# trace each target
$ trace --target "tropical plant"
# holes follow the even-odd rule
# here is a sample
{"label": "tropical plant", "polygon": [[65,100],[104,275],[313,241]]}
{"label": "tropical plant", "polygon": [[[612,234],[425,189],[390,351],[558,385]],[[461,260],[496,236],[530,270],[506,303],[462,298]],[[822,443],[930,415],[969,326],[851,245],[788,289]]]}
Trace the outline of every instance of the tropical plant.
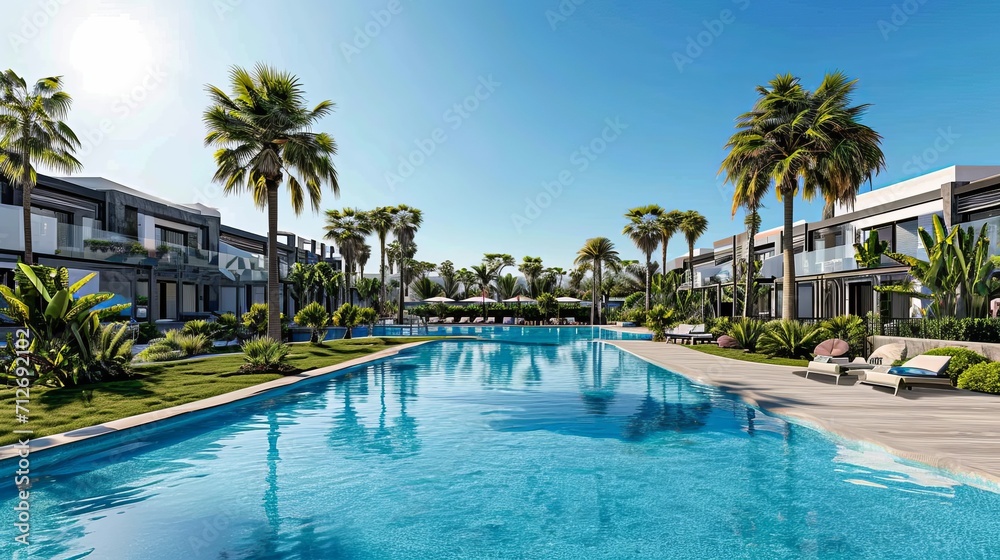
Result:
{"label": "tropical plant", "polygon": [[725,335],[730,335],[734,322],[729,317],[720,317],[708,322],[710,325],[708,329],[710,333],[717,337]]}
{"label": "tropical plant", "polygon": [[550,293],[540,293],[536,299],[538,308],[546,319],[550,318],[553,313],[558,310],[558,303],[555,296]]}
{"label": "tropical plant", "polygon": [[346,328],[345,339],[352,339],[352,329],[360,323],[360,308],[349,303],[344,303],[333,315],[333,324],[337,326]]}
{"label": "tropical plant", "polygon": [[368,327],[368,336],[373,336],[374,327],[379,318],[378,311],[371,307],[360,308],[358,322]]}
{"label": "tropical plant", "polygon": [[230,341],[236,338],[240,324],[239,320],[234,313],[224,313],[216,318],[210,337],[215,340],[222,341]]}
{"label": "tropical plant", "polygon": [[449,277],[447,276],[443,276],[442,293],[443,296],[453,299],[461,299],[461,286],[459,281],[456,276]]}
{"label": "tropical plant", "polygon": [[855,255],[855,259],[859,267],[866,269],[876,268],[880,266],[882,255],[886,253],[889,245],[888,241],[880,241],[878,231],[876,230],[871,230],[864,244],[858,243],[854,243]]}
{"label": "tropical plant", "polygon": [[138,327],[138,333],[135,342],[141,344],[146,344],[151,340],[159,338],[163,336],[159,329],[155,324],[147,322],[141,322]]}
{"label": "tropical plant", "polygon": [[[471,297],[470,293],[473,289],[477,280],[477,273],[466,268],[462,268],[455,272],[456,279],[463,287],[466,297]],[[462,299],[457,297],[456,297],[452,299]]]}
{"label": "tropical plant", "polygon": [[743,320],[735,322],[731,325],[728,334],[736,340],[740,347],[750,352],[756,352],[758,344],[762,336],[766,334],[768,330],[767,324],[762,320],[744,318]]}
{"label": "tropical plant", "polygon": [[204,320],[191,320],[184,324],[181,330],[182,334],[196,335],[200,334],[210,338],[214,337],[215,330],[212,324]]}
{"label": "tropical plant", "polygon": [[72,103],[71,96],[63,90],[62,77],[49,77],[40,79],[30,87],[26,81],[12,70],[8,69],[0,75],[0,173],[13,187],[22,191],[22,212],[24,239],[23,263],[34,264],[31,223],[31,208],[32,192],[37,183],[36,165],[69,174],[82,169],[82,165],[72,154],[81,145],[76,135],[64,121],[68,116]]}
{"label": "tropical plant", "polygon": [[386,280],[387,250],[386,245],[388,236],[392,229],[394,219],[393,216],[393,207],[381,206],[374,209],[368,212],[368,222],[372,231],[377,237],[379,242],[380,264],[379,269],[380,291],[379,302],[385,302],[387,296],[385,286]]}
{"label": "tropical plant", "polygon": [[666,340],[666,329],[671,328],[679,322],[675,310],[659,304],[652,307],[647,314],[646,326],[653,334],[653,342],[662,342]]}
{"label": "tropical plant", "polygon": [[978,364],[990,362],[988,358],[970,349],[961,347],[942,347],[928,350],[923,353],[924,355],[939,356],[951,356],[946,372],[952,380],[953,384],[957,383],[963,373],[971,367]]}
{"label": "tropical plant", "polygon": [[341,210],[326,210],[325,238],[336,242],[343,259],[345,274],[344,274],[347,299],[349,303],[353,301],[351,289],[351,285],[359,255],[365,245],[365,237],[372,232],[366,212],[353,208],[345,208]]}
{"label": "tropical plant", "polygon": [[343,288],[345,283],[343,273],[335,270],[331,264],[327,262],[320,262],[315,265],[318,287],[326,295],[327,305],[327,311],[331,310],[331,302],[334,307],[339,306],[339,300],[340,292]]}
{"label": "tropical plant", "polygon": [[299,309],[311,301],[314,301],[317,287],[319,286],[320,280],[315,265],[295,262],[291,267],[286,277],[290,290],[290,294],[295,303],[297,309]]}
{"label": "tropical plant", "polygon": [[111,380],[128,378],[132,376],[133,372],[131,364],[133,358],[132,351],[133,342],[129,332],[128,325],[124,323],[114,323],[100,327],[98,335],[92,342],[92,360],[88,372],[92,380]]}
{"label": "tropical plant", "polygon": [[[269,320],[268,305],[263,303],[254,303],[247,312],[245,312],[241,318],[243,326],[253,335],[258,336],[262,336],[266,335],[269,329]],[[280,314],[279,316],[279,326],[280,324]]]}
{"label": "tropical plant", "polygon": [[[530,291],[532,285],[544,271],[543,261],[541,257],[524,256],[518,268],[518,270],[524,275],[526,287],[527,285]],[[534,296],[538,294],[530,294]]]}
{"label": "tropical plant", "polygon": [[358,280],[356,288],[359,296],[363,302],[370,306],[373,306],[377,299],[381,290],[381,284],[379,278],[362,278]]}
{"label": "tropical plant", "polygon": [[[498,273],[497,269],[493,268],[486,264],[471,266],[474,277],[474,283],[472,284],[480,293],[487,292],[487,296],[494,280],[498,279]],[[479,294],[470,294],[470,298]]]}
{"label": "tropical plant", "polygon": [[165,333],[163,338],[151,340],[149,346],[135,356],[138,360],[146,362],[164,361],[192,356],[206,353],[212,345],[209,337],[204,334],[189,334],[177,329],[173,329]]}
{"label": "tropical plant", "polygon": [[658,247],[663,236],[663,231],[660,219],[664,213],[662,208],[657,205],[648,205],[630,209],[624,216],[629,220],[623,230],[623,234],[629,237],[645,257],[645,280],[644,284],[645,298],[645,311],[649,311],[651,303],[651,264],[652,256]]}
{"label": "tropical plant", "polygon": [[1000,362],[990,362],[977,364],[970,367],[958,378],[957,387],[963,389],[987,393],[1000,394]]}
{"label": "tropical plant", "polygon": [[678,231],[681,219],[683,214],[678,210],[664,211],[658,219],[661,235],[661,269],[664,274],[669,271],[667,263],[667,253],[669,241]]}
{"label": "tropical plant", "polygon": [[599,324],[603,305],[603,299],[600,288],[602,284],[602,273],[605,266],[612,270],[619,269],[620,257],[612,242],[604,237],[595,237],[587,240],[583,247],[579,250],[574,264],[579,265],[588,264],[593,272],[594,284],[595,288],[592,293],[591,324]]}
{"label": "tropical plant", "polygon": [[392,230],[396,239],[399,243],[403,258],[398,262],[400,275],[400,288],[398,298],[397,321],[403,323],[405,288],[409,284],[409,279],[406,275],[406,261],[413,257],[409,252],[413,243],[416,232],[422,224],[422,212],[418,209],[402,204],[395,207],[393,211],[393,225]]}
{"label": "tropical plant", "polygon": [[930,294],[917,291],[909,284],[892,284],[876,287],[877,291],[899,293],[913,297],[933,300],[929,311],[936,317],[984,317],[988,315],[989,300],[1000,292],[1000,281],[994,278],[996,263],[992,258],[986,223],[977,236],[971,227],[966,229],[956,225],[948,234],[940,217],[936,213],[933,217],[933,236],[922,228],[918,228],[918,233],[927,256],[926,261],[908,255],[892,252],[884,253],[890,258],[910,267],[910,273]]}
{"label": "tropical plant", "polygon": [[821,327],[825,330],[826,336],[846,341],[850,346],[850,354],[854,356],[862,355],[863,351],[863,347],[866,335],[866,330],[864,322],[860,317],[852,315],[844,315],[831,318],[822,323]]}
{"label": "tropical plant", "polygon": [[[743,204],[746,209],[744,223],[746,227],[747,243],[747,255],[743,262],[742,270],[744,283],[742,316],[750,317],[753,311],[753,303],[755,291],[755,279],[759,271],[759,264],[756,259],[755,246],[755,239],[761,225],[761,218],[759,211],[762,205],[760,201],[748,196],[744,198]],[[755,194],[761,194],[764,190],[756,189]]]}
{"label": "tropical plant", "polygon": [[0,313],[26,329],[30,335],[29,347],[16,346],[12,334],[8,334],[4,352],[8,373],[13,374],[26,360],[32,383],[71,386],[81,382],[96,381],[89,369],[94,364],[93,343],[100,335],[100,322],[103,317],[112,317],[129,308],[131,304],[113,305],[101,310],[94,309],[114,296],[109,293],[97,293],[76,297],[77,292],[97,275],[93,273],[70,285],[68,269],[18,263],[15,272],[15,289],[0,284],[0,294],[6,302],[6,308],[0,308]]}
{"label": "tropical plant", "polygon": [[522,290],[518,278],[509,273],[505,275],[497,277],[495,283],[498,299],[504,300],[509,299],[522,294]]}
{"label": "tropical plant", "polygon": [[684,236],[688,246],[688,261],[691,286],[693,287],[695,282],[694,271],[694,246],[697,240],[707,231],[708,225],[707,219],[697,211],[690,210],[683,213],[679,225],[679,229]]}
{"label": "tropical plant", "polygon": [[[307,196],[314,212],[320,210],[323,183],[328,183],[335,195],[339,196],[339,186],[332,158],[337,152],[335,140],[326,133],[312,133],[312,126],[332,112],[334,104],[326,99],[310,109],[306,106],[304,90],[296,76],[258,63],[251,72],[235,65],[230,71],[231,95],[214,86],[207,86],[210,103],[203,116],[207,131],[204,144],[217,148],[214,157],[217,167],[213,180],[222,184],[226,195],[249,193],[258,209],[267,211],[268,225],[267,255],[278,256],[278,192],[283,182],[289,193],[293,212],[301,215]],[[267,302],[279,302],[279,258],[268,258]],[[275,305],[269,309],[267,333],[276,340],[281,337],[280,309]]]}
{"label": "tropical plant", "polygon": [[773,186],[784,207],[783,242],[783,279],[782,318],[795,318],[795,275],[793,245],[794,198],[801,193],[804,199],[811,200],[819,193],[827,202],[824,213],[828,214],[834,203],[853,204],[860,186],[886,167],[880,145],[881,137],[872,129],[859,123],[869,105],[850,105],[857,84],[838,71],[825,76],[818,88],[811,92],[802,87],[799,79],[788,74],[775,77],[768,85],[756,87],[758,97],[752,110],[737,117],[737,130],[725,145],[729,151],[720,169],[734,186],[734,207],[746,205],[746,201],[762,200],[763,194]]}
{"label": "tropical plant", "polygon": [[442,286],[426,277],[420,277],[411,284],[415,297],[420,300],[425,300],[433,297],[437,297],[441,295],[442,291]]}
{"label": "tropical plant", "polygon": [[330,315],[323,306],[316,302],[313,302],[304,307],[295,315],[294,320],[296,324],[310,329],[310,341],[313,343],[319,343],[326,338],[326,331],[331,319]]}
{"label": "tropical plant", "polygon": [[241,346],[244,356],[245,364],[239,369],[239,373],[245,374],[252,373],[266,373],[270,372],[281,373],[287,373],[295,369],[285,363],[287,357],[290,352],[289,346],[268,336],[258,336],[244,342]]}
{"label": "tropical plant", "polygon": [[504,268],[510,266],[515,266],[515,259],[510,254],[500,253],[485,253],[482,262],[487,267],[495,270],[498,276],[502,274]]}
{"label": "tropical plant", "polygon": [[810,325],[805,325],[797,321],[788,320],[776,321],[760,338],[757,345],[759,350],[771,357],[798,358],[807,358],[811,356],[813,350],[822,339],[824,333],[823,329]]}

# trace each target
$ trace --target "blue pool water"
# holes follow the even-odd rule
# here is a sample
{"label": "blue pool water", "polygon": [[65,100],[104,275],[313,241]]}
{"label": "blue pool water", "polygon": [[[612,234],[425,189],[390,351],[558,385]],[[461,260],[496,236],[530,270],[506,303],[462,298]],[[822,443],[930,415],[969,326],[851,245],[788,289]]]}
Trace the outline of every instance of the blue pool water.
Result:
{"label": "blue pool water", "polygon": [[[313,380],[284,391],[165,424],[166,430],[142,429],[32,456],[31,555],[7,537],[0,544],[0,558],[64,558],[162,560],[521,558],[590,559],[683,558],[992,558],[1000,548],[1000,495],[963,484],[944,473],[903,463],[883,453],[862,451],[756,410],[716,389],[697,385],[571,329],[533,329],[487,341],[442,341],[355,370],[343,378]],[[14,498],[9,482],[0,489],[0,524],[12,536]],[[15,466],[5,461],[0,468],[13,474]]]}

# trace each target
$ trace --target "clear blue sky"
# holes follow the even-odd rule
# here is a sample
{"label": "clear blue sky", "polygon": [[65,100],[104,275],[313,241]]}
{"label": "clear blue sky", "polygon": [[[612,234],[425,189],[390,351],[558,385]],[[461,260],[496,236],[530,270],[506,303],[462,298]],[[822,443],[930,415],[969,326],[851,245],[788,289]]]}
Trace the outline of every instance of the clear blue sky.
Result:
{"label": "clear blue sky", "polygon": [[[539,256],[549,265],[568,267],[585,238],[601,235],[614,239],[625,258],[639,258],[639,253],[620,233],[626,208],[645,203],[702,211],[711,223],[703,245],[741,229],[742,218],[730,219],[730,199],[716,175],[735,117],[753,105],[754,87],[785,71],[799,75],[810,88],[828,71],[840,69],[861,80],[857,101],[874,104],[866,121],[883,135],[888,168],[875,182],[877,188],[921,173],[913,158],[923,158],[943,129],[952,135],[946,150],[918,162],[929,170],[955,164],[996,164],[1000,41],[993,29],[1000,8],[987,1],[883,3],[848,0],[820,7],[814,2],[746,0],[637,1],[567,0],[558,0],[308,1],[214,0],[130,1],[2,0],[0,59],[29,79],[61,73],[76,100],[70,124],[89,144],[81,156],[87,176],[102,176],[177,202],[198,201],[221,208],[226,223],[264,233],[266,219],[246,200],[223,198],[210,181],[214,163],[203,145],[204,83],[226,86],[228,67],[263,61],[299,75],[311,100],[333,99],[338,110],[321,125],[338,140],[342,197],[324,196],[324,208],[405,203],[424,209],[425,224],[418,234],[419,259],[476,264],[484,251]],[[307,237],[322,236],[320,215],[294,216],[282,198],[281,227]],[[526,214],[526,198],[537,199],[561,173],[567,184],[538,215]],[[411,171],[399,166],[420,139],[428,152]],[[778,224],[781,210],[773,201],[764,212],[764,227]],[[796,219],[814,219],[820,210],[799,204]],[[671,256],[684,252],[682,239],[674,238]],[[578,152],[592,143],[601,154]],[[687,50],[700,37],[703,47]]]}

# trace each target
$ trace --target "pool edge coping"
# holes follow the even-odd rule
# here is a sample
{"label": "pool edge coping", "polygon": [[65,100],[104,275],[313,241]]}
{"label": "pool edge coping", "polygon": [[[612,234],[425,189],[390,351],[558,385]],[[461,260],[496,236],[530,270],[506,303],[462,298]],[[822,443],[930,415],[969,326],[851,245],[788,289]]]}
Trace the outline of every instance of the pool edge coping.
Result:
{"label": "pool edge coping", "polygon": [[[976,467],[967,465],[953,455],[931,452],[918,452],[899,449],[887,443],[873,439],[862,433],[835,424],[811,414],[792,408],[779,412],[759,403],[767,397],[754,391],[717,383],[689,372],[681,371],[685,366],[676,367],[661,363],[616,344],[616,340],[601,340],[602,343],[609,344],[639,359],[685,377],[695,383],[722,389],[742,399],[752,406],[777,417],[829,435],[846,443],[855,443],[879,449],[904,460],[916,462],[931,468],[942,470],[960,479],[960,482],[996,493],[1000,493],[1000,476]],[[803,371],[802,367],[764,364],[768,367],[784,369],[790,372]],[[741,361],[722,356],[715,357],[735,362]]]}
{"label": "pool edge coping", "polygon": [[[392,357],[405,350],[447,339],[434,339],[406,343],[336,364],[306,371],[214,396],[170,407],[71,430],[66,432],[29,439],[29,449],[32,454],[121,432],[130,429],[189,414],[230,404],[258,396],[271,391],[332,374],[370,362]],[[0,462],[19,457],[22,446],[18,443],[0,446]],[[94,432],[77,435],[69,435],[94,429]],[[102,431],[95,431],[99,428],[107,428]]]}

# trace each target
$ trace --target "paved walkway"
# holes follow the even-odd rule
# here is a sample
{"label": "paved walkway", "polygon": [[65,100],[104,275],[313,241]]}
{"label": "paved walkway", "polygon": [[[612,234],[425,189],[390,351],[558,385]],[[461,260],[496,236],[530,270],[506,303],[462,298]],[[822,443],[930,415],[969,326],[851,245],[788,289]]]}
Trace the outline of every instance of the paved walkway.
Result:
{"label": "paved walkway", "polygon": [[721,387],[768,411],[829,431],[846,438],[874,443],[899,456],[951,471],[975,475],[1000,484],[1000,396],[956,390],[916,388],[893,397],[891,390],[857,384],[855,378],[844,378],[838,387],[830,377],[804,378],[804,369],[740,361],[709,355],[679,345],[625,340],[608,342],[672,371],[702,383]]}

